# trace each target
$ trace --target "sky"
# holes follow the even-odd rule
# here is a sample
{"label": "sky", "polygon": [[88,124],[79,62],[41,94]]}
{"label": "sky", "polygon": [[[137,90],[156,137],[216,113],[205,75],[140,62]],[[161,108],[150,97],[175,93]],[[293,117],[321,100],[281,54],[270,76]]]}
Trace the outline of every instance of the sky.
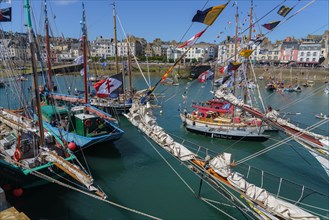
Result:
{"label": "sky", "polygon": [[[127,34],[146,39],[149,43],[158,38],[167,41],[185,42],[197,33],[205,29],[206,24],[191,21],[197,10],[204,10],[210,7],[226,3],[226,1],[220,0],[215,1],[193,0],[149,0],[145,1],[135,0],[115,0],[117,16],[117,34],[118,40],[124,39]],[[329,29],[329,0],[254,0],[254,21],[262,18],[254,27],[253,35],[263,33],[272,41],[281,40],[288,36],[303,38],[310,34],[320,34]],[[97,0],[47,0],[48,14],[52,35],[77,38],[81,37],[82,1],[85,5],[88,35],[88,40],[93,40],[100,36],[104,38],[113,38],[113,1]],[[233,36],[235,32],[235,19],[236,7],[232,6],[234,1],[232,0],[216,20],[201,37],[198,42],[218,43],[224,40],[227,35]],[[0,28],[5,31],[26,32],[26,21],[23,0],[12,0],[11,4],[0,2],[0,8],[12,7],[12,22],[0,22]],[[30,0],[34,30],[37,34],[44,34],[44,0]],[[315,1],[309,6],[286,21],[270,32],[260,25],[285,18],[277,14],[278,8],[270,12],[281,3],[286,6],[291,7],[295,6],[286,18],[292,15],[309,3]],[[237,0],[240,31],[244,30],[248,27],[249,21],[250,0]]]}

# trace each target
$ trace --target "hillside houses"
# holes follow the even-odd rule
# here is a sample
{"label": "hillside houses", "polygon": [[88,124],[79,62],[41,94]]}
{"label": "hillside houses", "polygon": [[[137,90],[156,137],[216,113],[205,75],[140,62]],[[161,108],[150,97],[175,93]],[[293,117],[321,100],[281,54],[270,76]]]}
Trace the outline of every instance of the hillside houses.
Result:
{"label": "hillside houses", "polygon": [[[206,42],[196,43],[189,51],[187,47],[178,48],[179,43],[174,41],[170,42],[164,42],[158,38],[151,42],[147,42],[145,39],[132,36],[129,36],[129,44],[127,39],[117,42],[117,53],[119,57],[127,57],[129,51],[132,56],[136,56],[139,59],[147,57],[150,59],[157,57],[163,62],[172,62],[178,59],[184,53],[188,50],[182,62],[187,63],[204,63],[216,59],[219,65],[223,65],[230,60],[235,60],[235,53],[241,50],[245,45],[255,50],[249,58],[255,63],[284,64],[292,64],[302,66],[309,66],[328,65],[328,47],[329,31],[325,31],[322,35],[309,35],[304,39],[297,39],[290,37],[280,41],[272,42],[260,35],[255,39],[247,44],[245,38],[240,38],[228,37],[223,41],[218,44],[204,43]],[[8,59],[21,61],[30,59],[29,51],[27,48],[27,35],[24,33],[7,33],[3,32],[0,41],[0,47],[1,53],[0,60]],[[81,42],[77,39],[58,37],[53,37],[50,39],[51,47],[51,60],[53,64],[72,63],[75,58],[81,55]],[[89,53],[91,57],[96,59],[105,58],[110,59],[115,56],[115,45],[112,38],[107,39],[100,36],[95,39],[88,42],[89,46]],[[38,36],[42,60],[46,60],[44,37]],[[259,43],[251,43],[255,41]]]}

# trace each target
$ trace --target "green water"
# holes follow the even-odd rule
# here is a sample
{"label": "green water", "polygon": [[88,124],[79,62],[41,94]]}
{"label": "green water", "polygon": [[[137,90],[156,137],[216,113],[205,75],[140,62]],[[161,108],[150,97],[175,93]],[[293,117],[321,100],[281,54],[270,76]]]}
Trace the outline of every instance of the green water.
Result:
{"label": "green water", "polygon": [[[81,161],[86,160],[96,183],[108,194],[108,200],[134,210],[163,219],[229,219],[228,217],[204,202],[197,197],[200,179],[174,158],[145,137],[123,117],[120,117],[120,126],[125,132],[124,136],[119,140],[113,143],[92,146],[78,155]],[[37,188],[27,189],[22,197],[18,198],[9,197],[10,201],[19,211],[23,211],[32,219],[149,219],[144,216],[95,199],[55,184],[49,184]],[[213,98],[209,92],[211,87],[210,81],[204,86],[197,82],[180,81],[180,86],[159,86],[156,92],[165,94],[165,98],[159,98],[160,108],[156,108],[154,112],[158,120],[158,124],[170,133],[208,148],[213,151],[220,153],[225,151],[233,154],[233,159],[238,160],[259,151],[265,147],[270,146],[286,136],[281,133],[271,133],[274,139],[261,143],[228,141],[206,137],[187,132],[180,121],[178,109],[183,107],[182,100],[182,94],[187,90],[189,111],[192,100],[196,102]],[[281,146],[247,162],[249,164],[299,184],[303,184],[317,191],[323,192],[329,195],[328,184],[329,180],[324,171],[313,157],[303,148],[292,141],[287,144]],[[297,122],[302,128],[317,122],[315,114],[321,113],[329,114],[328,105],[328,97],[321,91],[313,93],[324,84],[317,84],[311,88],[303,88],[302,93],[270,93],[264,90],[265,82],[261,82],[261,90],[265,98],[266,106],[270,104],[276,109],[286,112],[298,112],[302,114],[289,116],[292,122]],[[229,214],[238,219],[244,219],[237,209],[231,207],[230,203],[204,183],[203,184],[201,195],[225,203],[219,207]],[[58,76],[55,82],[63,88],[68,85],[67,81]],[[328,135],[328,123],[314,131]],[[133,81],[138,89],[144,88],[141,77]],[[77,79],[76,84],[70,84],[71,88],[82,89],[81,82]],[[0,100],[3,106],[7,107],[6,95],[3,95]],[[329,200],[319,201],[323,207],[329,208]],[[304,99],[292,105],[287,105],[298,99]],[[166,160],[179,175],[179,176],[169,167]],[[264,183],[275,188],[276,184]],[[0,90],[1,94],[6,94],[5,90]],[[153,78],[153,84],[159,78]],[[190,190],[187,185],[194,191]]]}

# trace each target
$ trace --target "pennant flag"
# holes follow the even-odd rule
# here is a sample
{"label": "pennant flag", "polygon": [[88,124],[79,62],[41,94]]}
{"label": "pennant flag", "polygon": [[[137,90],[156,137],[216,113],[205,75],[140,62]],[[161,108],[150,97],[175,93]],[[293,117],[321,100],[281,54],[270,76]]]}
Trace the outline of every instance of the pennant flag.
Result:
{"label": "pennant flag", "polygon": [[94,84],[94,87],[96,91],[96,95],[101,98],[107,97],[108,96],[114,91],[119,88],[122,84],[122,82],[116,79],[112,78],[107,78],[105,81],[104,79]]}
{"label": "pennant flag", "polygon": [[222,4],[224,5],[214,6],[209,8],[203,11],[198,10],[194,17],[193,16],[192,22],[198,22],[203,23],[209,26],[212,25],[219,15],[225,8],[227,4]]}
{"label": "pennant flag", "polygon": [[247,58],[252,54],[254,50],[246,49],[242,49],[239,53],[239,55],[243,56],[243,57]]}
{"label": "pennant flag", "polygon": [[262,26],[267,29],[270,30],[274,29],[280,22],[281,21],[273,21],[275,22],[271,22],[267,24],[263,24]]}
{"label": "pennant flag", "polygon": [[8,8],[0,9],[0,22],[9,22],[11,21],[12,13],[12,8],[10,7]]}
{"label": "pennant flag", "polygon": [[221,74],[223,74],[227,72],[227,67],[229,66],[222,66],[222,68],[221,66],[219,70]]}
{"label": "pennant flag", "polygon": [[198,39],[199,38],[200,38],[205,31],[204,29],[203,31],[202,31],[198,33],[183,44],[179,46],[178,47],[178,48],[182,48],[188,46],[192,46]]}
{"label": "pennant flag", "polygon": [[83,56],[82,55],[74,59],[74,63],[78,64],[82,64],[83,62]]}
{"label": "pennant flag", "polygon": [[240,62],[233,62],[229,63],[229,64],[227,68],[228,70],[226,71],[233,71],[238,69],[242,63]]}
{"label": "pennant flag", "polygon": [[284,17],[293,9],[288,7],[287,7],[283,5],[284,6],[281,6],[277,13],[282,16]]}
{"label": "pennant flag", "polygon": [[212,68],[210,69],[206,71],[205,71],[199,75],[198,80],[200,82],[205,82],[207,80],[212,80],[214,77],[214,72]]}

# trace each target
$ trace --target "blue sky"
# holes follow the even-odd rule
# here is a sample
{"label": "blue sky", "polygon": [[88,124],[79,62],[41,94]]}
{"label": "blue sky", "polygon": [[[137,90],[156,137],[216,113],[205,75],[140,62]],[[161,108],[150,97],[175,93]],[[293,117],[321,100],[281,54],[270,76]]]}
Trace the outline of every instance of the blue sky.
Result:
{"label": "blue sky", "polygon": [[[199,23],[193,23],[191,21],[197,10],[203,10],[212,6],[219,5],[227,1],[179,0],[169,0],[165,1],[155,0],[142,1],[136,0],[116,0],[116,8],[119,21],[117,23],[117,35],[119,40],[124,39],[124,33],[144,38],[149,42],[157,38],[164,40],[174,40],[183,42],[187,40],[197,33],[204,29],[206,25]],[[306,37],[307,34],[320,34],[329,29],[329,5],[328,0],[317,0],[307,8],[278,27],[273,31],[267,35],[272,41],[277,40],[281,40],[288,36],[293,36],[297,38]],[[80,22],[82,19],[82,1],[78,0],[48,0],[48,14],[53,35],[60,36],[79,38],[81,34]],[[97,0],[84,1],[86,10],[89,41],[99,36],[109,38],[113,37],[113,22],[112,5],[113,1]],[[208,28],[199,41],[213,43],[222,41],[228,35],[234,35],[235,27],[235,9],[232,5],[232,0],[228,6],[217,19],[213,25]],[[26,23],[22,0],[12,0],[12,5],[13,15],[12,22],[6,22],[0,23],[0,28],[6,31],[22,32],[26,31],[24,24]],[[44,34],[43,25],[43,19],[44,15],[42,7],[43,0],[32,0],[31,4],[33,11],[33,19],[36,33]],[[284,0],[254,0],[254,11],[257,18],[260,18]],[[246,29],[248,22],[243,21],[248,18],[248,14],[250,5],[250,0],[238,0],[240,25],[242,30]],[[254,26],[257,31],[252,34],[268,32],[265,28],[261,27],[262,24],[277,20],[281,20],[284,18],[276,13],[278,9],[276,9]],[[312,0],[285,0],[284,5],[291,7],[297,5],[287,18]],[[0,8],[6,8],[11,4],[1,3]]]}

